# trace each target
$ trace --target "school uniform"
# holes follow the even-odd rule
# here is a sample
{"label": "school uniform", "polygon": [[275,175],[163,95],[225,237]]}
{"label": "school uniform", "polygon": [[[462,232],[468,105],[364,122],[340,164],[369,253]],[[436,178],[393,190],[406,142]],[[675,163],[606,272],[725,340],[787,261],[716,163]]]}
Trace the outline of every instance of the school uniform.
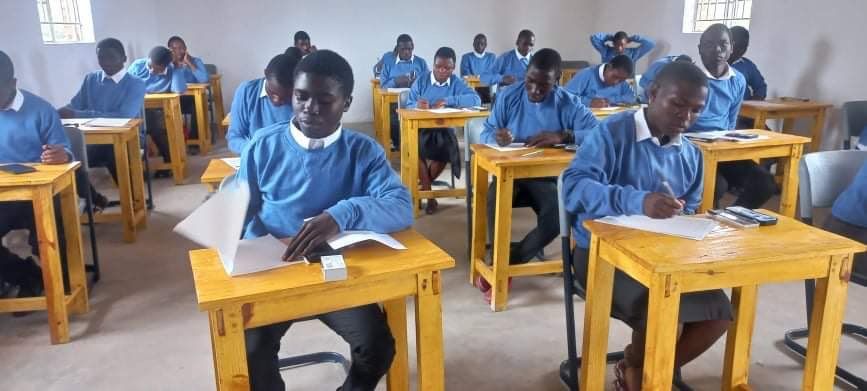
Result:
{"label": "school uniform", "polygon": [[185,64],[179,67],[175,67],[174,63],[170,64],[170,67],[174,68],[174,71],[182,74],[186,83],[209,83],[209,75],[204,62],[201,58],[190,56],[190,60],[196,68],[195,70]]}
{"label": "school uniform", "polygon": [[[859,242],[867,244],[867,162],[859,170],[851,184],[838,196],[824,225],[824,229]],[[867,275],[867,253],[857,253],[853,260],[853,272],[863,275]]]}
{"label": "school uniform", "polygon": [[464,77],[474,75],[479,76],[481,84],[488,85],[496,84],[494,82],[496,75],[492,72],[496,59],[496,54],[489,52],[487,52],[480,54],[474,51],[463,54],[460,61],[460,76]]}
{"label": "school uniform", "polygon": [[584,105],[589,106],[592,100],[598,98],[607,100],[610,105],[627,104],[632,104],[636,103],[635,93],[627,81],[623,81],[614,85],[609,85],[605,84],[603,74],[608,64],[602,64],[587,68],[581,71],[567,83],[565,89],[570,92],[578,96]]}
{"label": "school uniform", "polygon": [[[141,79],[145,85],[145,91],[147,94],[154,93],[163,93],[167,92],[182,93],[186,92],[186,79],[182,72],[178,72],[170,65],[166,67],[164,72],[159,74],[152,73],[148,67],[149,58],[142,58],[134,61],[128,68],[127,71],[129,75]],[[160,109],[145,109],[145,118],[147,131],[153,140],[163,158],[164,163],[171,162],[168,139],[164,117],[164,112]]]}
{"label": "school uniform", "polygon": [[745,57],[742,57],[730,65],[733,67],[744,76],[747,84],[744,94],[744,100],[764,100],[767,95],[767,85],[764,78],[755,63]]}
{"label": "school uniform", "polygon": [[526,56],[522,56],[516,48],[500,55],[496,60],[493,66],[493,74],[491,77],[491,84],[499,84],[502,80],[504,76],[510,75],[514,77],[516,82],[523,81],[528,67],[529,62],[532,57],[532,52],[529,52]]}
{"label": "school uniform", "polygon": [[[388,233],[409,228],[413,220],[413,211],[408,191],[390,166],[381,147],[371,138],[351,130],[340,128],[328,137],[316,140],[309,139],[289,121],[274,123],[259,131],[241,155],[242,162],[238,177],[250,185],[250,202],[244,232],[245,239],[270,234],[279,238],[296,236],[305,219],[326,212],[333,217],[341,230],[369,230]],[[350,343],[352,365],[342,390],[373,390],[381,377],[388,371],[394,355],[394,341],[383,314],[376,303],[346,310],[342,310],[315,316]],[[283,390],[284,386],[277,364],[277,354],[280,348],[280,340],[291,325],[290,321],[247,330],[245,334],[250,381],[252,390]]]}
{"label": "school uniform", "polygon": [[[685,201],[684,212],[692,215],[700,205],[703,187],[703,162],[701,152],[691,141],[679,135],[667,140],[653,137],[646,121],[644,110],[619,113],[602,122],[597,129],[589,134],[575,158],[563,175],[565,206],[568,212],[576,216],[572,226],[576,242],[574,266],[578,283],[586,287],[588,253],[590,234],[583,226],[584,221],[607,216],[644,214],[643,203],[648,193],[662,191],[662,180],[667,181],[677,198]],[[636,330],[643,330],[646,325],[648,289],[618,270],[615,274],[612,316],[623,321]],[[680,301],[679,319],[681,323],[732,318],[730,302],[721,289],[685,294]]]}
{"label": "school uniform", "polygon": [[648,93],[659,72],[667,65],[674,61],[678,56],[666,56],[651,63],[647,70],[642,74],[639,83],[641,90],[640,98],[642,103],[648,103]]}
{"label": "school uniform", "polygon": [[393,63],[395,55],[394,51],[389,51],[384,53],[380,57],[378,61],[373,67],[373,71],[374,77],[379,78],[383,67],[383,63],[391,61]]}
{"label": "school uniform", "polygon": [[[484,124],[481,141],[486,144],[496,144],[495,133],[499,128],[508,128],[511,132],[515,143],[525,142],[542,131],[556,131],[571,132],[576,143],[580,145],[588,132],[599,124],[589,109],[582,105],[578,97],[556,85],[542,102],[536,103],[529,100],[526,92],[525,83],[521,81],[501,91],[496,100],[492,112]],[[545,246],[556,238],[559,232],[557,200],[556,178],[536,178],[514,180],[514,207],[530,206],[537,215],[537,226],[519,242],[511,244],[510,262],[514,264],[526,263],[539,253]],[[495,210],[496,182],[490,185],[487,202],[488,209],[489,229],[492,233],[494,225],[493,219]]]}
{"label": "school uniform", "polygon": [[[629,38],[631,47],[626,47],[623,54],[626,55],[635,63],[642,57],[651,51],[656,46],[654,41],[636,34]],[[601,32],[590,36],[591,45],[601,54],[601,63],[606,63],[618,55],[613,47],[606,45],[606,42],[613,39],[613,35]],[[638,47],[634,47],[637,43]]]}
{"label": "school uniform", "polygon": [[[424,59],[414,55],[408,60],[401,60],[398,54],[393,54],[389,56],[384,55],[383,59],[381,72],[379,76],[381,88],[397,88],[396,79],[401,76],[415,75],[416,80],[429,71],[429,69]],[[397,104],[390,104],[389,110],[391,127],[390,132],[392,144],[395,148],[399,148],[400,142],[400,129],[399,118],[396,112]]]}
{"label": "school uniform", "polygon": [[291,104],[287,103],[276,107],[269,98],[265,88],[266,78],[261,78],[248,81],[240,85],[236,91],[231,105],[230,114],[231,119],[226,138],[229,150],[240,155],[244,148],[255,135],[257,131],[270,125],[279,122],[287,121],[291,118],[293,113]]}

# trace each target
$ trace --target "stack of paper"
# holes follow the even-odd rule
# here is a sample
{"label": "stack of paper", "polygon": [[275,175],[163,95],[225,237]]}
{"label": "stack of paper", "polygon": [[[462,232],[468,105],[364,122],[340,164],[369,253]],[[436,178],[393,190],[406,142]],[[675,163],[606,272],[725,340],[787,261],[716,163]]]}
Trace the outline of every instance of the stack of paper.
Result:
{"label": "stack of paper", "polygon": [[699,217],[677,216],[667,219],[655,219],[642,215],[632,215],[630,216],[622,215],[620,216],[608,216],[595,220],[600,222],[624,227],[680,237],[695,240],[703,240],[705,236],[718,226],[714,220]]}
{"label": "stack of paper", "polygon": [[408,91],[411,89],[409,88],[387,88],[387,92],[392,93],[400,93],[404,91]]}
{"label": "stack of paper", "polygon": [[417,109],[417,110],[440,114],[458,113],[467,111],[469,110],[454,108],[440,108],[436,109]]}
{"label": "stack of paper", "polygon": [[88,126],[97,127],[121,127],[125,126],[129,123],[130,119],[128,118],[95,118],[87,123]]}
{"label": "stack of paper", "polygon": [[520,150],[530,149],[530,147],[526,147],[524,143],[512,143],[506,146],[500,146],[496,144],[485,144],[489,147],[501,152],[517,151]]}
{"label": "stack of paper", "polygon": [[63,126],[70,126],[75,127],[82,126],[89,123],[89,122],[93,120],[89,118],[70,118],[66,119],[61,119],[61,122]]}

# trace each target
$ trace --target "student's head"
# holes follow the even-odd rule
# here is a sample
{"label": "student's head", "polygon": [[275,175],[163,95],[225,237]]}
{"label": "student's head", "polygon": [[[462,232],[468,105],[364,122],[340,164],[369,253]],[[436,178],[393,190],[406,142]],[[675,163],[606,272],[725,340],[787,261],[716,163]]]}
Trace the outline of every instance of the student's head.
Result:
{"label": "student's head", "polygon": [[702,33],[698,47],[700,56],[703,64],[708,70],[713,70],[717,68],[722,64],[727,62],[732,53],[731,36],[729,28],[723,24],[713,24]]}
{"label": "student's head", "polygon": [[433,66],[433,71],[434,77],[438,83],[444,83],[451,77],[455,69],[456,55],[455,51],[448,47],[440,47],[435,54]]}
{"label": "student's head", "polygon": [[8,107],[11,102],[14,98],[16,94],[17,82],[14,76],[14,67],[10,57],[0,49],[0,109]]}
{"label": "student's head", "polygon": [[305,55],[310,53],[311,45],[311,41],[310,37],[308,33],[302,30],[299,30],[294,35],[294,46],[302,51],[303,54]]}
{"label": "student's head", "polygon": [[181,61],[185,57],[187,53],[187,47],[184,40],[178,36],[173,36],[168,39],[167,45],[170,50],[175,61]]}
{"label": "student's head", "polygon": [[284,52],[284,54],[296,57],[299,59],[303,57],[305,55],[303,51],[297,47],[293,46],[289,46]]}
{"label": "student's head", "polygon": [[648,124],[663,135],[673,136],[684,132],[696,122],[704,106],[708,94],[707,79],[703,71],[691,63],[679,62],[673,62],[664,66],[655,79],[648,92],[649,104],[647,111]]}
{"label": "student's head", "polygon": [[732,48],[732,53],[728,62],[732,63],[743,57],[747,50],[749,45],[749,31],[745,28],[741,26],[735,26],[730,29]]}
{"label": "student's head", "polygon": [[685,55],[680,55],[675,58],[674,61],[675,62],[680,62],[687,63],[691,64],[695,62],[693,60],[690,56],[683,54]]}
{"label": "student's head", "polygon": [[294,123],[308,138],[323,138],[333,133],[341,122],[342,114],[348,110],[351,104],[354,81],[352,70],[348,62],[338,54],[329,50],[318,50],[303,58],[296,67],[293,99]]}
{"label": "student's head", "polygon": [[125,55],[125,51],[122,43],[118,40],[114,38],[107,38],[100,41],[97,45],[96,52],[99,64],[105,73],[107,75],[111,76],[122,70],[127,59]]}
{"label": "student's head", "polygon": [[294,81],[294,73],[301,56],[296,56],[285,54],[281,54],[272,58],[265,69],[265,89],[269,99],[274,106],[281,106],[291,103]]}
{"label": "student's head", "polygon": [[614,57],[605,67],[603,74],[604,83],[609,86],[616,85],[628,79],[632,74],[634,70],[634,65],[631,59],[627,56],[622,54]]}
{"label": "student's head", "polygon": [[525,88],[528,98],[532,102],[542,102],[556,86],[561,75],[561,55],[556,51],[549,48],[544,48],[535,53],[529,62],[525,77]]}
{"label": "student's head", "polygon": [[172,61],[173,54],[168,48],[161,46],[157,46],[152,49],[149,54],[149,66],[152,73],[159,74],[163,73]]}
{"label": "student's head", "polygon": [[406,34],[400,34],[397,39],[395,51],[399,58],[399,59],[404,61],[409,60],[412,58],[414,48],[414,44],[412,39],[410,35]]}
{"label": "student's head", "polygon": [[480,33],[475,36],[473,42],[473,47],[475,52],[480,54],[484,53],[487,46],[487,37],[483,34]]}
{"label": "student's head", "polygon": [[517,38],[516,43],[516,47],[519,53],[523,56],[527,56],[533,48],[535,44],[535,36],[533,32],[525,29],[520,31]]}
{"label": "student's head", "polygon": [[621,54],[625,52],[626,47],[630,42],[629,36],[626,32],[622,31],[618,31],[613,35],[612,40],[612,44],[614,49],[616,53]]}

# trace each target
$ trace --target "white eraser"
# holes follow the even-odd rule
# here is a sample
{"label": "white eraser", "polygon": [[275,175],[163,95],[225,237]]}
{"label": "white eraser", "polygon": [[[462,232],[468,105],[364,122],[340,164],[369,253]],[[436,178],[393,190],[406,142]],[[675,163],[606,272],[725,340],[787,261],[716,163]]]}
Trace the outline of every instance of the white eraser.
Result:
{"label": "white eraser", "polygon": [[347,275],[346,266],[342,255],[321,256],[321,265],[323,276],[325,281],[338,281],[347,279]]}

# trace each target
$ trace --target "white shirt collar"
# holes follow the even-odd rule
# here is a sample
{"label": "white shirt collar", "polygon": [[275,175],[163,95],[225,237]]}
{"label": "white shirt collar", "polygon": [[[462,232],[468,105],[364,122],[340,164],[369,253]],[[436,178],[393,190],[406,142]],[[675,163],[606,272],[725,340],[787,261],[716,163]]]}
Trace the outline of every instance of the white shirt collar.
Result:
{"label": "white shirt collar", "polygon": [[476,57],[480,59],[484,57],[486,53],[484,52],[480,54],[474,50],[472,52]]}
{"label": "white shirt collar", "polygon": [[266,89],[266,79],[263,79],[261,85],[261,89],[259,97],[261,98],[269,96],[268,95]]}
{"label": "white shirt collar", "polygon": [[436,79],[433,72],[430,72],[431,84],[434,86],[441,87],[445,87],[450,85],[450,78],[449,78],[443,83],[438,83]]}
{"label": "white shirt collar", "polygon": [[[395,55],[396,60],[395,63],[396,64],[400,63],[403,60],[401,60],[399,55]],[[414,63],[414,57],[415,59],[414,53],[409,60],[407,60],[408,62],[413,63]]]}
{"label": "white shirt collar", "polygon": [[[295,141],[305,150],[309,149],[310,141],[315,139],[309,138],[302,133],[294,124],[294,117],[289,123],[290,133]],[[323,140],[323,149],[328,147],[339,139],[341,135],[342,131],[342,124],[340,124],[337,129],[333,133],[326,137],[318,140]]]}
{"label": "white shirt collar", "polygon": [[598,68],[598,74],[599,80],[603,82],[604,84],[604,72],[606,65],[607,64],[601,64]]}
{"label": "white shirt collar", "polygon": [[709,79],[716,80],[727,80],[734,76],[734,72],[732,66],[728,65],[727,66],[727,70],[722,76],[718,77],[718,78],[712,75],[706,68],[702,62],[702,64],[701,69]]}
{"label": "white shirt collar", "polygon": [[116,83],[120,83],[120,81],[124,78],[127,73],[126,69],[121,69],[121,70],[113,75],[109,76],[103,71],[103,81],[107,78],[113,79],[112,80]]}
{"label": "white shirt collar", "polygon": [[527,55],[526,56],[522,56],[516,47],[514,50],[514,52],[516,56],[519,60],[523,59],[530,60],[532,55],[532,51],[527,53]]}
{"label": "white shirt collar", "polygon": [[636,141],[637,143],[650,138],[654,144],[665,147],[672,146],[682,146],[682,136],[679,134],[671,138],[668,144],[662,145],[657,137],[652,136],[644,114],[644,109],[638,109],[634,114]]}
{"label": "white shirt collar", "polygon": [[16,89],[16,93],[10,105],[6,108],[0,109],[0,111],[9,111],[9,110],[17,112],[21,110],[24,102],[24,97],[20,90],[21,89]]}

